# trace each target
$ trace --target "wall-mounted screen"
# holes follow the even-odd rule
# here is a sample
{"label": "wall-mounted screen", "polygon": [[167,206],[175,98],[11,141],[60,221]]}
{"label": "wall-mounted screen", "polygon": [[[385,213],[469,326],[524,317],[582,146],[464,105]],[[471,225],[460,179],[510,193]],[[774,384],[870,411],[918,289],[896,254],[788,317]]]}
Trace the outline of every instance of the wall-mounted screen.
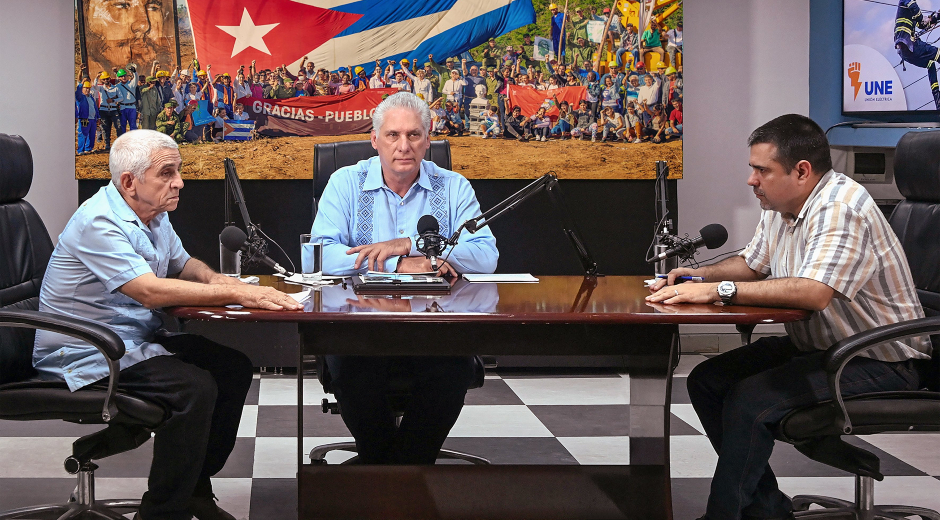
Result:
{"label": "wall-mounted screen", "polygon": [[843,113],[902,112],[927,112],[940,110],[940,90],[937,73],[940,59],[938,47],[940,32],[936,10],[940,9],[940,0],[902,0],[884,1],[862,0],[844,0],[843,31]]}

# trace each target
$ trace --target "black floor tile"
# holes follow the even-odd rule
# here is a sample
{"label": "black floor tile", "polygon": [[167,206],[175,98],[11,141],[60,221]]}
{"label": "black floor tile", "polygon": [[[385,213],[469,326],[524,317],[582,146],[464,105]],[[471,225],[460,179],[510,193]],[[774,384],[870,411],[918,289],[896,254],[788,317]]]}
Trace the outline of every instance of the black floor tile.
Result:
{"label": "black floor tile", "polygon": [[70,495],[76,484],[76,478],[26,478],[22,479],[10,478],[0,478],[0,512],[43,504],[64,503],[68,501]]}
{"label": "black floor tile", "polygon": [[250,518],[263,520],[274,519],[297,519],[297,502],[298,496],[297,483],[295,479],[253,479],[250,506]]}
{"label": "black floor tile", "polygon": [[681,435],[703,435],[699,431],[678,417],[670,413],[670,436]]}
{"label": "black floor tile", "polygon": [[257,405],[258,403],[260,387],[260,379],[253,379],[250,386],[249,391],[247,395],[245,405]]}
{"label": "black floor tile", "polygon": [[705,513],[705,510],[711,482],[710,478],[671,478],[672,492],[673,516],[674,520],[693,520],[698,518]]}
{"label": "black floor tile", "polygon": [[671,404],[691,404],[686,383],[686,377],[677,377],[673,379],[672,385]]}
{"label": "black floor tile", "polygon": [[444,444],[444,448],[480,456],[488,459],[494,464],[577,464],[576,460],[556,438],[448,438]]}
{"label": "black floor tile", "polygon": [[[256,437],[296,437],[297,406],[289,405],[259,406],[256,433]],[[322,437],[345,436],[351,435],[339,414],[324,414],[319,406],[307,405],[304,409],[304,435]]]}
{"label": "black floor tile", "polygon": [[0,420],[0,437],[71,437],[78,438],[95,432],[104,429],[106,425],[89,425],[77,424],[59,420],[27,421],[14,421]]}
{"label": "black floor tile", "polygon": [[468,390],[464,402],[467,405],[520,405],[524,404],[503,380],[499,379],[486,379],[482,387]]}
{"label": "black floor tile", "polygon": [[548,405],[532,405],[528,407],[555,437],[619,436],[628,436],[630,427],[629,414],[630,409],[629,405],[566,405],[562,406]]}
{"label": "black floor tile", "polygon": [[228,458],[224,467],[215,477],[220,478],[251,478],[253,473],[254,459],[255,438],[238,438],[233,451]]}

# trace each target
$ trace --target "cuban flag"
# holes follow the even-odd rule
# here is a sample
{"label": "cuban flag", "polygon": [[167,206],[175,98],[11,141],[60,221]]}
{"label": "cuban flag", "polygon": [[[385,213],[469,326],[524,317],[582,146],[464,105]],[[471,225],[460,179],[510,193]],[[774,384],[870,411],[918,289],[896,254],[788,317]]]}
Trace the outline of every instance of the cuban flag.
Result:
{"label": "cuban flag", "polygon": [[344,0],[187,0],[194,37],[196,55],[202,64],[212,64],[213,71],[234,73],[241,65],[248,66],[254,59],[258,69],[270,69],[285,64],[294,73],[305,55],[319,67],[335,70],[341,67],[363,66],[369,73],[374,69],[376,60],[399,60],[405,58],[424,63],[430,54],[441,64],[447,56],[454,56],[479,45],[494,37],[535,22],[532,0],[363,0],[351,2]]}
{"label": "cuban flag", "polygon": [[238,140],[243,141],[252,139],[252,133],[255,126],[255,122],[250,120],[242,120],[238,121],[234,120],[223,120],[224,124],[223,131],[223,140]]}

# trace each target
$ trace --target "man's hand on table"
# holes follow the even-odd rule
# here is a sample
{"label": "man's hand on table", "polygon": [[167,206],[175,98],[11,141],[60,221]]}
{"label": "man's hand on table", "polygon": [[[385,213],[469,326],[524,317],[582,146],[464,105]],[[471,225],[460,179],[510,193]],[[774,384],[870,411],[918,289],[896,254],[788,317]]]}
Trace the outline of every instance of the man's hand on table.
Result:
{"label": "man's hand on table", "polygon": [[[396,272],[401,273],[426,273],[432,270],[430,260],[425,257],[408,257],[401,259]],[[437,274],[439,276],[449,276],[456,277],[458,272],[447,262],[441,262]]]}
{"label": "man's hand on table", "polygon": [[651,295],[646,297],[646,301],[652,303],[674,304],[681,303],[712,303],[720,300],[717,291],[718,283],[709,283],[688,281],[680,284],[675,284],[677,278],[683,276],[703,276],[700,270],[685,268],[678,268],[670,271],[665,279],[659,279],[649,286]]}
{"label": "man's hand on table", "polygon": [[287,310],[291,311],[303,309],[303,305],[287,294],[270,287],[263,287],[245,284],[242,283],[242,287],[236,288],[237,302],[244,307],[249,308],[256,308],[270,310]]}
{"label": "man's hand on table", "polygon": [[363,265],[363,261],[367,259],[368,269],[374,271],[384,271],[384,266],[385,262],[389,257],[396,256],[401,256],[409,254],[411,250],[411,238],[401,238],[388,241],[354,247],[346,251],[346,255],[359,253],[354,264],[354,269],[358,269]]}

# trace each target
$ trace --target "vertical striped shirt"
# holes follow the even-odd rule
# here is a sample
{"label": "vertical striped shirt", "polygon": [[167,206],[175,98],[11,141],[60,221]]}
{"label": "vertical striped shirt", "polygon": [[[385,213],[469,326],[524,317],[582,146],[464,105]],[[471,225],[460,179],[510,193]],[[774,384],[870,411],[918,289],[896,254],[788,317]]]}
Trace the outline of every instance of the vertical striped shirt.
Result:
{"label": "vertical striped shirt", "polygon": [[[897,237],[870,195],[862,186],[844,175],[830,170],[821,178],[795,219],[787,221],[780,212],[767,210],[763,212],[754,237],[741,254],[750,268],[773,278],[795,277],[816,280],[834,289],[834,297],[824,310],[813,313],[807,321],[786,324],[786,329],[794,344],[803,351],[823,350],[842,339],[868,329],[924,316],[903,249]],[[895,362],[913,358],[928,359],[932,348],[926,338],[913,338],[883,344],[860,355],[884,361]]]}

